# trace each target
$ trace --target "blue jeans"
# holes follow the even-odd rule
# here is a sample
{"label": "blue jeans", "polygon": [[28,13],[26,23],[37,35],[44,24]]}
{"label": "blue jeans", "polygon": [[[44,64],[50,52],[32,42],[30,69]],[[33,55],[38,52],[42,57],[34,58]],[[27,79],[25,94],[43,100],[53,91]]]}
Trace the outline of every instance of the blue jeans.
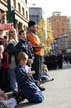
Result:
{"label": "blue jeans", "polygon": [[38,91],[31,96],[26,98],[30,103],[41,103],[44,99],[44,97],[41,91]]}
{"label": "blue jeans", "polygon": [[16,92],[18,89],[18,85],[16,79],[16,75],[14,69],[10,69],[10,85],[13,92]]}

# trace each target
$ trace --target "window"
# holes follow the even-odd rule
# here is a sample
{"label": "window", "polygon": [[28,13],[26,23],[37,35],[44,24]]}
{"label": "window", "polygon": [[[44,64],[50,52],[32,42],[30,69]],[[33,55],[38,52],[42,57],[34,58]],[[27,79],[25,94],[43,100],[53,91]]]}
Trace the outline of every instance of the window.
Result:
{"label": "window", "polygon": [[57,33],[59,33],[59,28],[57,28]]}
{"label": "window", "polygon": [[25,12],[23,11],[25,11],[23,7],[22,10],[23,15],[25,15]]}
{"label": "window", "polygon": [[55,22],[58,20],[55,18],[52,20]]}
{"label": "window", "polygon": [[27,4],[27,0],[25,0],[26,5]]}
{"label": "window", "polygon": [[19,13],[21,11],[21,7],[20,3],[18,3],[18,7]]}
{"label": "window", "polygon": [[14,7],[15,9],[16,7],[16,0],[13,1]]}
{"label": "window", "polygon": [[64,28],[62,28],[62,32],[64,32]]}
{"label": "window", "polygon": [[28,12],[26,10],[26,17],[28,20]]}
{"label": "window", "polygon": [[26,30],[26,26],[25,25],[23,26],[24,30]]}

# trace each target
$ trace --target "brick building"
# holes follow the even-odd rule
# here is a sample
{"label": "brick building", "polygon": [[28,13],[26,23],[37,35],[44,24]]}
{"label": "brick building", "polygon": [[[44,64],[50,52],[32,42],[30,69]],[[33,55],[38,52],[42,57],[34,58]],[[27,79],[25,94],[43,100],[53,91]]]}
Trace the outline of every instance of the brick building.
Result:
{"label": "brick building", "polygon": [[53,33],[53,35],[55,38],[60,35],[68,32],[68,20],[67,16],[61,16],[61,12],[53,12],[52,16],[49,18],[48,19],[50,25],[51,25]]}

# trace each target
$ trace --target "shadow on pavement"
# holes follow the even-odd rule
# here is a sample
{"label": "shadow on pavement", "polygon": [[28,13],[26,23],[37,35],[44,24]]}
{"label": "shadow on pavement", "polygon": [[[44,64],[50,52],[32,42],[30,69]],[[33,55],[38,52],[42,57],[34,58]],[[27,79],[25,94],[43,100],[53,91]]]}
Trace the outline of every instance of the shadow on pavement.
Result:
{"label": "shadow on pavement", "polygon": [[21,103],[15,108],[21,108],[29,106],[32,106],[36,104],[34,103],[24,102],[26,103]]}

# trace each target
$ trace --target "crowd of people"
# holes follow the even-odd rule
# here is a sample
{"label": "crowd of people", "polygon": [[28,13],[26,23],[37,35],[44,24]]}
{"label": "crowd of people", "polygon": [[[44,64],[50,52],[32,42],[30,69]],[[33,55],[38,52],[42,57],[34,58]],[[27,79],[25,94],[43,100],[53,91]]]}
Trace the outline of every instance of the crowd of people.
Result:
{"label": "crowd of people", "polygon": [[45,63],[48,67],[49,71],[50,70],[62,69],[64,59],[62,54],[61,53],[59,54],[55,54],[57,55],[51,54],[45,55],[44,60],[45,58]]}
{"label": "crowd of people", "polygon": [[[45,62],[44,62],[47,66],[49,71],[50,70],[62,69],[66,68],[71,67],[71,54],[70,53],[66,54],[58,53],[60,54],[47,54],[44,56]],[[68,65],[69,65],[69,66],[68,67]]]}
{"label": "crowd of people", "polygon": [[[47,66],[45,65],[43,61],[44,53],[44,44],[41,43],[39,38],[36,33],[37,27],[36,23],[33,21],[29,21],[28,24],[28,29],[26,33],[25,32],[24,30],[20,30],[17,36],[16,29],[12,28],[9,30],[9,36],[8,40],[4,39],[2,36],[3,30],[0,29],[0,101],[4,100],[5,101],[9,101],[9,100],[5,94],[5,92],[9,92],[11,91],[13,92],[13,96],[16,101],[13,107],[10,106],[10,108],[14,108],[15,105],[21,101],[25,99],[26,99],[31,103],[39,103],[43,101],[44,99],[42,92],[46,89],[40,85],[40,82],[44,80],[50,81],[54,79],[50,76],[49,76],[47,72],[48,72]],[[34,70],[34,74],[32,74],[32,70]],[[2,94],[3,92],[3,96]],[[6,98],[4,98],[5,96]]]}

